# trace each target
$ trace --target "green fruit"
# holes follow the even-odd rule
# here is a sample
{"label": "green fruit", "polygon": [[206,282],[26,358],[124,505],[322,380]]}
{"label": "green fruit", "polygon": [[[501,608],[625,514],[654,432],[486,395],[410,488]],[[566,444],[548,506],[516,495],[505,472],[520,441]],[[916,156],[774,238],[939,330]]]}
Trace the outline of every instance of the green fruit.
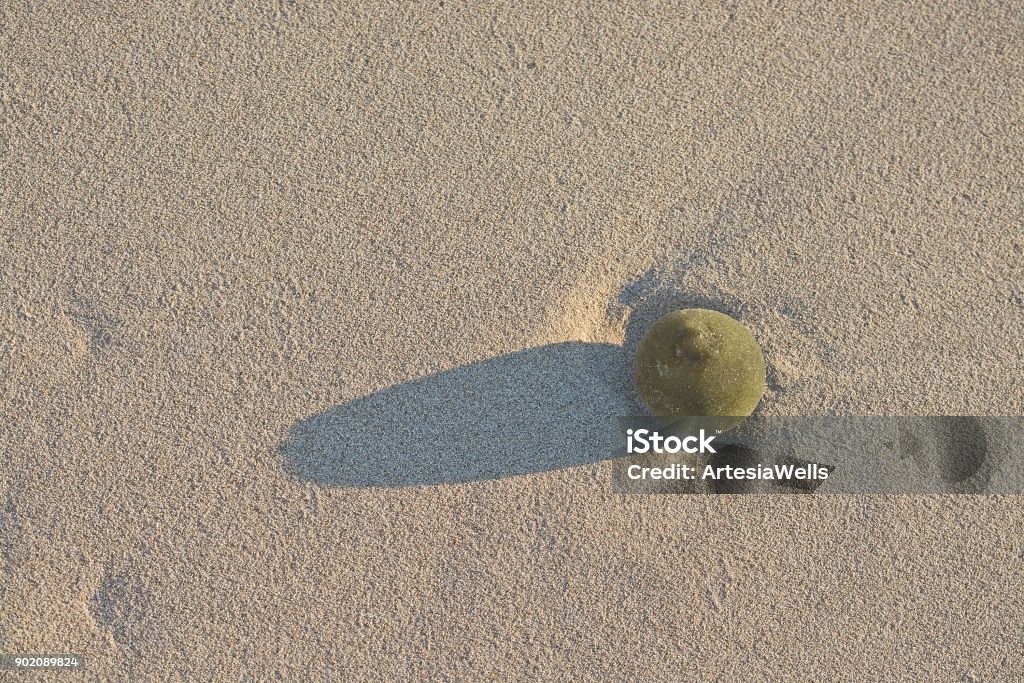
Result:
{"label": "green fruit", "polygon": [[655,416],[676,416],[747,417],[753,412],[765,391],[766,367],[762,351],[749,330],[730,316],[712,310],[686,309],[665,315],[653,324],[639,345],[634,366],[635,381],[640,396]]}

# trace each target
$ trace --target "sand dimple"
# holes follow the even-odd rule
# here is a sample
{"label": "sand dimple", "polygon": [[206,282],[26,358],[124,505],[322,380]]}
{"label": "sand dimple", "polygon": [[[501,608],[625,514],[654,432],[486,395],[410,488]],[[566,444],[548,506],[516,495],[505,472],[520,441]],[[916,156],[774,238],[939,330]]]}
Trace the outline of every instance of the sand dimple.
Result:
{"label": "sand dimple", "polygon": [[982,421],[975,417],[953,417],[942,417],[938,422],[910,420],[907,425],[901,428],[898,437],[899,453],[913,460],[917,468],[929,480],[941,486],[943,491],[959,493],[984,493],[988,488],[996,464],[990,451],[989,442]]}
{"label": "sand dimple", "polygon": [[66,385],[79,376],[83,370],[110,348],[119,345],[120,324],[118,320],[94,307],[65,302],[16,302],[0,319],[0,360],[9,372],[8,378],[13,381],[13,386],[28,390],[53,388]]}
{"label": "sand dimple", "polygon": [[145,636],[147,620],[146,610],[147,596],[140,586],[135,572],[122,569],[117,571],[107,570],[101,577],[99,583],[88,604],[89,613],[99,628],[103,630],[116,645],[129,651],[137,648]]}
{"label": "sand dimple", "polygon": [[86,351],[93,353],[97,353],[117,343],[119,322],[114,317],[103,312],[94,307],[77,306],[68,310],[64,314],[66,318],[77,330],[80,337],[84,340]]}
{"label": "sand dimple", "polygon": [[950,491],[965,493],[982,493],[987,487],[990,476],[989,470],[991,463],[988,452],[988,443],[983,425],[977,417],[947,417],[942,419],[939,428],[939,457],[938,464],[940,477]]}
{"label": "sand dimple", "polygon": [[16,510],[13,498],[8,494],[0,511],[0,574],[5,578],[0,583],[0,600],[4,597],[8,585],[15,566],[14,557],[16,532],[20,532]]}

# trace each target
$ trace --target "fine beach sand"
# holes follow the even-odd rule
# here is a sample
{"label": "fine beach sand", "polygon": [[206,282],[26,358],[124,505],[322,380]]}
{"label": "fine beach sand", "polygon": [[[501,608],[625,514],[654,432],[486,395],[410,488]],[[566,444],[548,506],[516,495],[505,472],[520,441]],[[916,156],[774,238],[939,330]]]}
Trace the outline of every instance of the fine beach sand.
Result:
{"label": "fine beach sand", "polygon": [[[635,409],[628,364],[639,334],[661,312],[684,305],[717,308],[742,319],[762,344],[770,368],[764,415],[1024,415],[1024,13],[1017,3],[668,3],[392,4],[364,8],[299,0],[267,3],[159,3],[151,12],[118,3],[7,3],[0,11],[0,652],[79,652],[89,667],[59,680],[508,681],[1024,681],[1024,510],[1019,497],[618,496],[611,492],[607,446],[616,418]],[[4,680],[49,680],[46,674],[5,674]]]}

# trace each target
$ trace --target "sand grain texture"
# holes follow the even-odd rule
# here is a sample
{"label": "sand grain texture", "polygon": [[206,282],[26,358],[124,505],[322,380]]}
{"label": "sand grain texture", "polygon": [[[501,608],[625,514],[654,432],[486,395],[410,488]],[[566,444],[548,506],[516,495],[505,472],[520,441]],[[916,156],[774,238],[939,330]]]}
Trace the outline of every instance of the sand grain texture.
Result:
{"label": "sand grain texture", "polygon": [[[760,340],[770,365],[765,411],[781,414],[1021,414],[1024,324],[1024,13],[1016,3],[888,3],[597,3],[357,5],[295,1],[252,7],[245,3],[7,3],[0,11],[0,406],[0,651],[76,650],[91,659],[85,680],[794,680],[1024,680],[1024,518],[1018,498],[615,497],[595,439],[630,405],[628,357],[646,324],[676,305],[719,307],[739,317]],[[386,440],[385,473],[368,470],[373,447],[348,443],[355,470],[330,446],[352,432]],[[298,430],[331,461],[291,450]],[[439,439],[434,468],[422,437]]]}

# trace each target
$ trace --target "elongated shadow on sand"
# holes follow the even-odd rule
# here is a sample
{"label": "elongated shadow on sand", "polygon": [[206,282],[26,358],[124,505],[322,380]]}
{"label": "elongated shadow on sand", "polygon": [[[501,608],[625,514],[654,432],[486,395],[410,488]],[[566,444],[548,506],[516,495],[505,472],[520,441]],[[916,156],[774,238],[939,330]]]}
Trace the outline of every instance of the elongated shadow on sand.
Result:
{"label": "elongated shadow on sand", "polygon": [[627,394],[628,363],[622,346],[569,341],[521,351],[393,386],[347,404],[339,405],[295,424],[287,433],[279,451],[291,476],[323,485],[395,487],[487,480],[582,465],[612,457],[611,437],[618,418],[633,409]]}

